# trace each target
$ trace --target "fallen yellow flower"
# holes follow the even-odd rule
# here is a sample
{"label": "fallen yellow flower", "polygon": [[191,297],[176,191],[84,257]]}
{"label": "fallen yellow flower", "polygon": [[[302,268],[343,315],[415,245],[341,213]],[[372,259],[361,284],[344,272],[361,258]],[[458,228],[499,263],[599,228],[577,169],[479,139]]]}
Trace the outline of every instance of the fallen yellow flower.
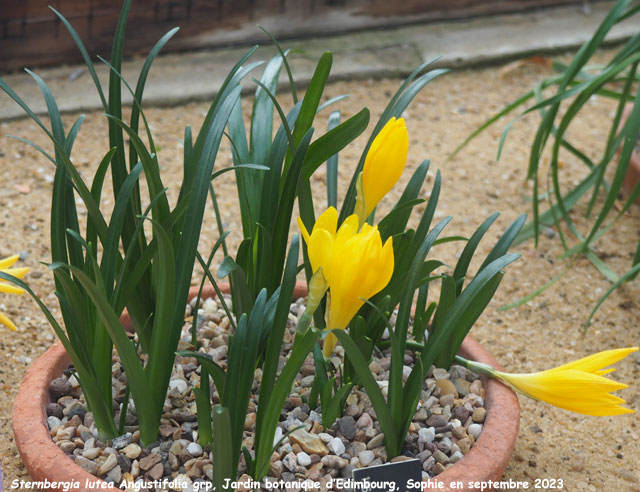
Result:
{"label": "fallen yellow flower", "polygon": [[600,352],[555,368],[540,372],[525,374],[513,374],[497,371],[489,366],[469,361],[468,368],[499,379],[521,394],[537,400],[544,401],[558,407],[578,413],[595,416],[608,416],[634,413],[634,410],[620,406],[626,401],[609,393],[629,387],[628,385],[614,381],[603,376],[614,371],[614,368],[604,369],[637,350],[638,346]]}
{"label": "fallen yellow flower", "polygon": [[385,125],[375,138],[367,154],[361,175],[359,177],[357,186],[358,194],[355,211],[361,225],[368,218],[382,198],[391,190],[402,174],[408,154],[409,140],[408,132],[403,118],[397,119],[393,117]]}
{"label": "fallen yellow flower", "polygon": [[[19,278],[22,278],[28,272],[28,268],[25,267],[21,268],[9,268],[19,259],[18,255],[13,255],[13,256],[0,260],[0,272]],[[0,279],[0,293],[18,294],[19,295],[24,293],[24,290],[9,284],[4,279]],[[14,331],[16,330],[15,324],[4,314],[0,311],[0,323]]]}

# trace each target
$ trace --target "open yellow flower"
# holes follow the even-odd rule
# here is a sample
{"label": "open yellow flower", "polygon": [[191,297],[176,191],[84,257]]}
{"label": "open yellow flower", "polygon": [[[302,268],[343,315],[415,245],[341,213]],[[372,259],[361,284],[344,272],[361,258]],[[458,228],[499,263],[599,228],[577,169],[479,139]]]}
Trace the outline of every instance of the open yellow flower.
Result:
{"label": "open yellow flower", "polygon": [[407,159],[409,142],[408,132],[403,118],[398,119],[394,117],[389,120],[375,138],[367,154],[361,175],[358,180],[358,197],[355,210],[361,224],[367,219],[382,198],[391,190],[402,174]]}
{"label": "open yellow flower", "polygon": [[622,359],[631,353],[637,351],[639,347],[631,347],[600,352],[567,364],[545,371],[527,374],[512,374],[496,371],[492,371],[491,375],[500,379],[517,391],[534,399],[544,401],[560,408],[583,414],[595,416],[607,416],[634,413],[632,409],[622,407],[624,400],[609,393],[629,387],[627,385],[602,377],[615,370],[613,368],[605,369],[604,368]]}
{"label": "open yellow flower", "polygon": [[[25,267],[21,268],[9,268],[19,259],[18,255],[13,255],[13,256],[0,260],[0,271],[4,273],[18,278],[22,278],[28,272],[28,268]],[[7,283],[7,282],[0,278],[0,293],[19,294],[23,294],[24,290]],[[15,324],[4,314],[0,311],[0,324],[2,324],[14,331],[16,330]]]}
{"label": "open yellow flower", "polygon": [[[338,329],[345,329],[363,304],[364,299],[368,299],[383,289],[391,279],[394,266],[392,239],[390,237],[383,246],[378,228],[365,224],[358,232],[358,219],[355,214],[348,217],[337,230],[337,211],[332,206],[318,218],[310,235],[299,218],[298,223],[307,246],[308,255],[314,274],[321,268],[330,292],[326,315],[327,323],[327,330]],[[326,357],[330,356],[337,341],[335,336],[330,333],[325,337],[323,352]]]}

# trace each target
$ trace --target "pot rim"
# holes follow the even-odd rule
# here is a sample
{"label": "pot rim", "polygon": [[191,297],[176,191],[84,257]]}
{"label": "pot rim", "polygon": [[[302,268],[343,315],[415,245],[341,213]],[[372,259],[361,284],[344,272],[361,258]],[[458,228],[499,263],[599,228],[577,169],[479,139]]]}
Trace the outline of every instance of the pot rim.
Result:
{"label": "pot rim", "polygon": [[[52,440],[47,424],[46,406],[50,402],[49,383],[60,375],[71,363],[59,339],[28,368],[14,401],[12,417],[15,442],[25,467],[34,481],[65,482],[77,482],[78,486],[70,490],[98,490],[116,492],[121,490],[90,474],[70,459]],[[443,491],[454,490],[447,485],[456,480],[465,484],[464,490],[473,490],[466,487],[470,481],[496,480],[502,476],[514,450],[519,428],[520,410],[518,399],[513,391],[496,380],[481,376],[485,390],[485,406],[487,414],[480,437],[463,459],[431,480],[445,483]],[[462,356],[502,369],[495,359],[475,340],[467,335],[459,351]],[[306,295],[306,283],[298,282],[294,291],[294,298]],[[203,298],[215,297],[215,290],[208,284],[203,290]],[[189,294],[189,300],[197,295],[199,287],[191,287]],[[129,320],[126,312],[121,319],[125,326]],[[64,485],[49,490],[63,491]]]}

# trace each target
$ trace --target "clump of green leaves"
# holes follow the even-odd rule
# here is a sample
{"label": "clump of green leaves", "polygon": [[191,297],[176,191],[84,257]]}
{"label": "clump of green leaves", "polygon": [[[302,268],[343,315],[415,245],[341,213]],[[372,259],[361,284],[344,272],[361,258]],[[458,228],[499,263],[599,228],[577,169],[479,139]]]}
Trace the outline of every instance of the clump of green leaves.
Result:
{"label": "clump of green leaves", "polygon": [[[640,34],[633,35],[604,66],[590,63],[598,49],[602,47],[607,35],[614,26],[640,13],[640,7],[629,0],[618,0],[592,36],[579,50],[569,64],[554,63],[555,74],[542,80],[535,88],[519,97],[473,132],[453,153],[452,158],[476,136],[503,117],[533,102],[520,116],[533,112],[539,112],[541,120],[530,149],[527,176],[533,183],[532,209],[533,215],[532,221],[524,227],[516,239],[517,244],[533,237],[537,246],[539,234],[544,227],[555,226],[565,251],[563,258],[572,258],[570,265],[582,254],[613,284],[596,304],[587,321],[587,325],[603,301],[621,284],[634,279],[640,270],[640,240],[633,255],[630,270],[619,276],[598,256],[595,244],[629,208],[640,196],[640,183],[636,184],[622,206],[610,217],[619,196],[640,129],[640,89],[637,84],[640,79],[637,71],[640,60]],[[567,130],[593,96],[601,96],[618,102],[609,123],[609,131],[602,153],[596,160],[580,150],[580,145],[566,139]],[[585,165],[585,175],[577,185],[564,186],[559,172],[560,150],[568,152]],[[551,153],[547,190],[542,194],[539,184],[540,163],[545,149],[550,149]],[[586,203],[585,216],[591,220],[588,229],[581,231],[570,216],[570,211],[580,202]],[[521,305],[552,285],[563,276],[564,272],[536,291],[508,307]],[[499,159],[506,136],[517,118],[504,127],[498,148]],[[628,118],[622,121],[626,105],[632,106]],[[546,90],[554,90],[548,98],[542,94]],[[563,101],[567,106],[561,111]]]}
{"label": "clump of green leaves", "polygon": [[[69,354],[102,438],[111,438],[123,432],[123,417],[119,427],[115,424],[112,403],[111,372],[113,345],[117,348],[140,423],[141,439],[145,444],[156,440],[161,415],[182,326],[208,190],[219,145],[230,117],[240,98],[239,82],[245,74],[241,65],[255,49],[251,50],[231,71],[212,104],[194,143],[188,127],[185,135],[184,173],[176,206],[171,210],[160,175],[159,156],[141,105],[145,83],[153,61],[161,49],[178,29],[171,30],[151,50],[141,70],[135,91],[122,78],[120,72],[127,17],[132,0],[126,0],[123,5],[115,34],[111,61],[108,94],[104,93],[93,64],[80,38],[66,19],[54,10],[73,38],[82,54],[109,122],[108,150],[97,167],[91,183],[86,184],[72,161],[72,148],[83,121],[83,115],[66,132],[53,95],[43,80],[30,71],[47,102],[50,129],[5,82],[0,79],[0,87],[15,100],[47,135],[53,144],[54,155],[28,141],[21,139],[41,152],[55,167],[51,209],[51,265],[66,332],[56,321],[47,308],[24,283],[14,280],[36,299]],[[111,171],[115,201],[109,215],[101,210],[100,203],[105,177]],[[122,83],[135,97],[130,120],[127,124],[122,118]],[[118,319],[126,307],[139,342],[134,345]],[[81,231],[76,208],[76,197],[82,201],[87,210],[86,227]],[[142,210],[139,183],[144,174],[151,205]],[[140,122],[149,142],[146,146],[139,135]],[[145,232],[144,221],[152,223],[150,236]],[[127,414],[125,401],[122,415]],[[125,135],[130,141],[125,147]]]}

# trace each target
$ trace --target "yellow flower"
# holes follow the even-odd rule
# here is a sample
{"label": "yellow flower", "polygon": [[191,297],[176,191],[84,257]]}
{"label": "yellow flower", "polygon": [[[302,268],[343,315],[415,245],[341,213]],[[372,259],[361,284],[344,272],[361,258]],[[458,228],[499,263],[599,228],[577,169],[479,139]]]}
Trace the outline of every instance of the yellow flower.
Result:
{"label": "yellow flower", "polygon": [[409,139],[404,119],[398,119],[394,117],[389,120],[375,138],[367,154],[361,175],[358,181],[358,197],[355,210],[361,224],[367,219],[382,198],[391,190],[402,174],[408,154]]}
{"label": "yellow flower", "polygon": [[[330,292],[326,315],[327,321],[327,330],[338,329],[345,329],[364,303],[364,299],[368,299],[383,289],[391,279],[394,266],[392,239],[390,237],[383,246],[378,229],[367,224],[358,232],[358,219],[355,214],[348,217],[337,230],[337,211],[332,206],[318,218],[310,235],[299,218],[298,222],[307,247],[308,255],[314,274],[321,268]],[[330,333],[325,337],[323,352],[326,357],[330,356],[337,341],[335,336]]]}
{"label": "yellow flower", "polygon": [[629,387],[602,376],[615,370],[604,368],[622,359],[631,353],[638,350],[638,347],[627,348],[604,351],[552,369],[540,372],[528,374],[510,374],[492,370],[492,375],[504,381],[515,390],[534,399],[544,401],[560,408],[583,414],[595,416],[607,416],[634,413],[632,409],[622,407],[624,400],[609,393]]}
{"label": "yellow flower", "polygon": [[[19,259],[18,254],[10,257],[0,260],[0,271],[3,273],[14,276],[18,278],[22,278],[28,272],[28,268],[9,268]],[[1,279],[0,280],[0,292],[12,294],[23,294],[25,290],[14,286]],[[0,324],[2,324],[14,331],[16,330],[16,326],[7,316],[0,312]]]}

